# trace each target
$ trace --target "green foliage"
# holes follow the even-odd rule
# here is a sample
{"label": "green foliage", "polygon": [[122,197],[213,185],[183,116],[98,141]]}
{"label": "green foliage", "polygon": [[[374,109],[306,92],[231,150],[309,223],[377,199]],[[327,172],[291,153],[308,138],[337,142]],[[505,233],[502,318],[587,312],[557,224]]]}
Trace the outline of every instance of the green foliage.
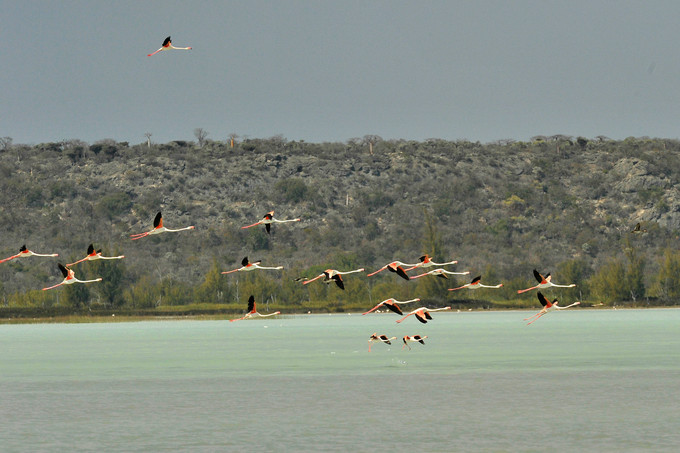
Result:
{"label": "green foliage", "polygon": [[120,191],[120,192],[115,193],[102,197],[96,205],[95,210],[98,216],[110,219],[111,220],[127,212],[132,207],[132,201],[129,195],[125,192]]}
{"label": "green foliage", "polygon": [[657,297],[661,299],[664,303],[677,303],[680,299],[680,253],[668,247],[664,252],[663,258],[660,263],[660,266],[655,284],[655,292]]}
{"label": "green foliage", "polygon": [[274,190],[279,196],[279,201],[289,203],[296,204],[301,202],[307,198],[308,188],[304,181],[300,178],[288,178],[278,181],[274,186]]}

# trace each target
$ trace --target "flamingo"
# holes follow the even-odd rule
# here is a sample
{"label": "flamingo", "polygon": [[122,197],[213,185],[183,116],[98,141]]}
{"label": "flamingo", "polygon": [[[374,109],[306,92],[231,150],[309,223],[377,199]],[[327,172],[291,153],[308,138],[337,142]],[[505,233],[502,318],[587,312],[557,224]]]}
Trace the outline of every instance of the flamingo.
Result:
{"label": "flamingo", "polygon": [[414,276],[411,276],[411,279],[419,278],[428,275],[434,275],[445,279],[449,279],[448,278],[447,274],[452,275],[469,275],[470,271],[461,272],[457,272],[447,271],[441,268],[439,268],[428,272]]}
{"label": "flamingo", "polygon": [[525,318],[524,321],[531,321],[526,324],[529,325],[531,324],[541,317],[547,313],[551,311],[558,310],[563,310],[580,304],[580,300],[570,305],[563,307],[558,306],[558,299],[554,299],[552,302],[545,298],[545,296],[539,291],[537,294],[538,299],[543,306],[542,310],[536,314],[528,318]]}
{"label": "flamingo", "polygon": [[402,318],[395,322],[400,323],[408,317],[414,315],[422,323],[427,323],[427,321],[432,319],[431,315],[428,313],[431,312],[449,310],[452,308],[449,306],[444,308],[432,309],[424,307],[421,307],[411,312]]}
{"label": "flamingo", "polygon": [[174,47],[172,44],[171,38],[169,35],[164,41],[161,48],[160,48],[156,51],[147,55],[149,57],[156,54],[157,53],[162,51],[171,49],[180,50],[190,50],[193,48],[191,47]]}
{"label": "flamingo", "polygon": [[241,229],[251,228],[258,225],[265,225],[266,233],[270,234],[271,228],[271,223],[280,223],[297,222],[302,220],[300,218],[284,220],[279,220],[274,218],[274,211],[271,211],[265,214],[261,220],[253,224],[241,227]]}
{"label": "flamingo", "polygon": [[404,315],[402,311],[398,304],[402,304],[420,301],[419,297],[414,299],[403,301],[398,301],[392,297],[381,302],[377,305],[368,311],[361,314],[365,315],[374,311],[380,307],[383,306],[396,313],[400,315]]}
{"label": "flamingo", "polygon": [[457,260],[441,263],[436,263],[432,261],[428,254],[426,254],[419,257],[420,262],[412,267],[404,270],[409,271],[421,267],[443,266],[448,265],[457,264],[458,262]]}
{"label": "flamingo", "polygon": [[391,272],[395,273],[406,280],[409,280],[410,278],[406,273],[403,267],[406,266],[413,266],[415,265],[403,263],[399,261],[394,261],[382,267],[378,270],[374,272],[367,275],[369,277],[381,272],[386,269]]}
{"label": "flamingo", "polygon": [[408,344],[408,342],[419,342],[419,343],[424,345],[425,344],[424,339],[429,338],[426,336],[417,335],[411,336],[405,335],[402,340],[404,344],[404,346],[402,346],[402,351],[406,346],[410,350],[412,349],[411,348]]}
{"label": "flamingo", "polygon": [[247,255],[243,259],[241,263],[242,267],[228,271],[221,272],[224,274],[229,274],[235,272],[247,271],[251,271],[256,269],[269,270],[278,270],[283,269],[283,266],[272,267],[268,267],[258,266],[262,261],[249,262]]}
{"label": "flamingo", "polygon": [[277,315],[281,313],[278,311],[269,314],[263,315],[258,312],[257,313],[255,300],[253,295],[251,295],[248,300],[248,311],[243,317],[235,319],[230,319],[229,322],[237,321],[250,318],[254,316],[263,317],[267,317]]}
{"label": "flamingo", "polygon": [[460,289],[467,288],[471,290],[482,288],[499,288],[503,286],[503,284],[493,285],[490,286],[481,284],[481,275],[476,277],[469,283],[462,286],[455,288],[451,288],[447,290],[451,291],[460,290]]}
{"label": "flamingo", "polygon": [[106,260],[123,259],[124,255],[112,257],[106,257],[102,256],[102,250],[95,250],[93,244],[89,244],[87,252],[87,256],[73,263],[65,265],[67,268],[79,263],[87,260],[92,261],[102,259]]}
{"label": "flamingo", "polygon": [[190,226],[178,229],[168,229],[163,226],[163,221],[161,212],[158,212],[154,220],[154,228],[147,232],[135,234],[131,235],[132,240],[140,239],[149,235],[153,235],[162,233],[167,232],[176,232],[195,229],[195,226]]}
{"label": "flamingo", "polygon": [[324,276],[324,283],[330,284],[333,280],[339,288],[344,289],[344,285],[343,280],[341,276],[343,275],[365,271],[364,267],[356,270],[342,272],[332,269],[326,269],[323,273],[312,279],[308,279],[301,282],[305,285],[310,283]]}
{"label": "flamingo", "polygon": [[539,284],[535,286],[525,289],[516,291],[519,294],[535,289],[542,289],[550,287],[555,287],[568,288],[575,287],[575,284],[565,285],[558,285],[551,282],[552,275],[548,274],[545,277],[539,273],[535,268],[533,273]]}
{"label": "flamingo", "polygon": [[15,259],[15,258],[35,256],[42,257],[57,257],[59,254],[39,254],[31,251],[27,249],[25,243],[20,249],[19,253],[4,259],[0,260],[0,263]]}
{"label": "flamingo", "polygon": [[391,345],[391,340],[393,340],[397,338],[395,337],[388,337],[385,335],[380,335],[376,333],[374,333],[369,337],[368,342],[368,351],[371,352],[371,346],[372,342],[380,342],[385,343],[389,345]]}
{"label": "flamingo", "polygon": [[49,287],[44,288],[41,290],[49,290],[58,287],[62,285],[67,285],[75,283],[89,283],[102,281],[102,277],[92,280],[80,280],[76,278],[73,270],[64,266],[60,263],[57,264],[59,268],[65,279],[60,283],[56,285]]}
{"label": "flamingo", "polygon": [[647,231],[647,229],[642,229],[641,227],[641,223],[638,222],[635,226],[631,232],[633,234],[639,234],[646,233]]}

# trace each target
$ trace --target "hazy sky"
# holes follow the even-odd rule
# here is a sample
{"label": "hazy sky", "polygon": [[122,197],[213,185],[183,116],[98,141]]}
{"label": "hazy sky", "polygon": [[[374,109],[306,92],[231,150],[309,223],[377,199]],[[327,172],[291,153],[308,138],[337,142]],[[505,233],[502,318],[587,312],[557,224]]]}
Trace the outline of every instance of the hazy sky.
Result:
{"label": "hazy sky", "polygon": [[[259,139],[281,134],[289,140],[340,141],[375,133],[386,139],[466,139],[485,142],[508,138],[525,140],[535,135],[607,136],[618,139],[634,136],[677,138],[680,112],[680,71],[679,38],[680,1],[551,1],[547,0],[457,1],[341,0],[275,1],[22,1],[2,0],[0,11],[0,136],[12,136],[15,143],[36,143],[76,138],[91,142],[107,138],[139,144],[150,131],[153,141],[194,140],[193,130],[201,126],[213,140],[225,140],[230,132]],[[192,51],[170,51],[147,57],[170,34],[175,46],[193,46]]]}

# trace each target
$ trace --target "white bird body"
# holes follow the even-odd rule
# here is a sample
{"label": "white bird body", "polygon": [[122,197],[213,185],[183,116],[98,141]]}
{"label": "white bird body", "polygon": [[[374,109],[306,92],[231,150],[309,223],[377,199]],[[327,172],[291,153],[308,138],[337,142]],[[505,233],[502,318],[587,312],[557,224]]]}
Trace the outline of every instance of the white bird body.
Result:
{"label": "white bird body", "polygon": [[539,300],[543,306],[542,310],[529,318],[525,318],[524,321],[531,321],[527,323],[528,326],[549,312],[559,310],[563,310],[578,305],[580,305],[580,301],[575,302],[567,306],[563,307],[558,306],[558,300],[554,299],[551,303],[540,291],[536,294]]}
{"label": "white bird body", "polygon": [[372,342],[381,342],[386,344],[391,345],[391,340],[395,340],[397,338],[395,337],[386,337],[388,336],[382,334],[380,335],[376,333],[374,333],[369,337],[368,342],[368,351],[371,352],[371,346]]}
{"label": "white bird body", "polygon": [[182,228],[176,229],[169,229],[163,226],[163,221],[161,212],[158,212],[154,220],[154,228],[147,232],[135,234],[131,235],[132,240],[140,239],[147,236],[159,234],[167,232],[178,232],[187,230],[191,230],[195,229],[195,226],[190,226]]}
{"label": "white bird body", "polygon": [[551,282],[552,276],[549,274],[544,277],[534,268],[533,273],[539,284],[535,286],[521,290],[518,290],[517,293],[519,294],[535,289],[542,289],[551,287],[568,288],[575,287],[575,284],[565,285],[561,285],[555,284]]}
{"label": "white bird body", "polygon": [[278,315],[281,313],[278,311],[269,314],[263,315],[257,312],[255,300],[253,295],[250,295],[248,302],[248,311],[243,317],[235,319],[231,319],[228,321],[232,322],[251,318],[256,316],[259,317],[268,317]]}
{"label": "white bird body", "polygon": [[261,261],[249,262],[247,256],[242,261],[242,267],[228,271],[221,272],[224,274],[229,274],[235,272],[247,272],[252,271],[257,269],[264,270],[279,270],[283,269],[283,266],[272,267],[258,266]]}
{"label": "white bird body", "polygon": [[430,256],[426,254],[419,258],[420,262],[412,267],[404,270],[409,271],[418,268],[423,267],[444,266],[448,265],[457,264],[458,262],[457,260],[441,263],[437,263],[431,260]]}
{"label": "white bird body", "polygon": [[102,259],[107,260],[124,259],[124,255],[112,257],[108,257],[102,256],[102,250],[95,250],[93,244],[90,244],[88,248],[87,256],[73,263],[65,265],[67,268],[84,261],[93,261]]}
{"label": "white bird body", "polygon": [[485,285],[481,283],[481,275],[476,277],[469,283],[456,288],[451,288],[447,290],[451,291],[460,290],[460,289],[467,288],[471,290],[474,290],[482,288],[499,288],[503,286],[503,284],[493,285]]}
{"label": "white bird body", "polygon": [[469,275],[470,271],[460,272],[448,271],[444,269],[438,268],[425,273],[410,277],[413,279],[422,277],[428,275],[432,275],[447,279],[447,275]]}
{"label": "white bird body", "polygon": [[58,284],[50,287],[43,288],[43,290],[48,290],[64,285],[68,285],[76,283],[90,283],[102,281],[102,278],[99,278],[91,280],[80,280],[76,278],[73,270],[68,268],[64,266],[60,263],[57,264],[64,277],[64,280]]}
{"label": "white bird body", "polygon": [[167,50],[190,50],[193,48],[191,47],[176,47],[172,45],[171,37],[169,35],[164,41],[161,47],[156,51],[147,55],[149,57],[156,54],[156,53]]}
{"label": "white bird body", "polygon": [[363,316],[374,311],[382,306],[387,308],[392,311],[400,315],[404,315],[403,314],[398,304],[403,304],[415,302],[420,300],[419,298],[403,301],[399,301],[393,298],[389,298],[381,302],[367,312],[362,313]]}
{"label": "white bird body", "polygon": [[40,257],[57,257],[59,254],[41,254],[33,252],[27,249],[25,244],[20,249],[19,253],[4,259],[0,260],[0,264],[1,263],[12,260],[18,258],[24,258],[33,256]]}
{"label": "white bird body", "polygon": [[427,323],[427,321],[432,319],[429,313],[439,311],[450,310],[451,308],[450,306],[442,308],[432,309],[425,307],[421,307],[411,312],[405,316],[395,322],[400,323],[411,315],[415,315],[416,319],[417,319],[422,323]]}
{"label": "white bird body", "polygon": [[304,280],[302,283],[305,285],[310,283],[318,279],[323,277],[324,278],[323,282],[328,284],[332,282],[335,282],[337,286],[344,290],[344,285],[343,280],[341,276],[344,275],[360,272],[364,272],[366,270],[363,268],[354,270],[341,272],[333,269],[327,269],[322,273],[312,279]]}

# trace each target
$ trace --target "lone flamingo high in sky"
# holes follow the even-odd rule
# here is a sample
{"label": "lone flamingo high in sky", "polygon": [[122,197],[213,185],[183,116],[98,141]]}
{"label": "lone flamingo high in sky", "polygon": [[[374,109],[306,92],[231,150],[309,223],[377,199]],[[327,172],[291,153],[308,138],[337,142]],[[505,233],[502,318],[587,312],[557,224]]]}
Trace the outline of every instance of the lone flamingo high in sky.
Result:
{"label": "lone flamingo high in sky", "polygon": [[341,276],[344,275],[353,273],[362,272],[366,269],[361,268],[355,270],[342,272],[332,269],[326,269],[323,273],[312,279],[304,280],[302,283],[305,285],[310,283],[320,278],[324,277],[324,283],[328,283],[335,282],[338,287],[344,290],[344,285],[343,280]]}
{"label": "lone flamingo high in sky", "polygon": [[261,220],[253,224],[241,227],[243,229],[250,228],[259,225],[265,225],[265,229],[268,234],[270,234],[271,228],[271,223],[280,223],[297,222],[302,220],[300,218],[284,220],[279,220],[274,218],[274,211],[271,211],[265,214]]}
{"label": "lone flamingo high in sky", "polygon": [[421,307],[411,312],[402,318],[395,322],[400,323],[408,317],[414,315],[422,323],[427,323],[427,321],[432,319],[431,315],[428,313],[431,312],[449,310],[451,309],[450,305],[449,307],[440,308],[436,309],[430,309],[425,307]]}
{"label": "lone flamingo high in sky", "polygon": [[106,257],[102,256],[102,250],[95,250],[93,244],[89,244],[87,252],[87,256],[73,263],[66,265],[67,268],[84,261],[92,261],[102,259],[106,260],[123,259],[124,255],[113,257]]}
{"label": "lone flamingo high in sky", "polygon": [[267,317],[277,315],[281,313],[279,311],[269,314],[263,315],[257,312],[255,300],[253,295],[251,295],[248,300],[248,311],[243,317],[235,319],[230,319],[229,322],[237,321],[253,317],[254,316],[263,317]]}
{"label": "lone flamingo high in sky", "polygon": [[386,269],[391,272],[395,273],[406,280],[409,280],[410,278],[406,273],[403,266],[415,266],[411,264],[406,264],[399,261],[394,261],[389,263],[378,270],[367,275],[368,278]]}
{"label": "lone flamingo high in sky", "polygon": [[536,314],[528,318],[525,318],[524,321],[531,321],[526,324],[529,325],[534,322],[541,317],[551,311],[558,310],[563,310],[580,304],[580,300],[570,305],[563,307],[558,307],[558,299],[554,299],[552,302],[545,298],[545,296],[539,291],[537,294],[538,299],[543,306],[542,310]]}
{"label": "lone flamingo high in sky", "polygon": [[575,284],[565,285],[558,285],[551,282],[552,275],[548,274],[545,277],[539,273],[535,268],[533,273],[539,284],[535,286],[525,289],[516,291],[520,294],[534,289],[542,289],[550,287],[570,288],[576,286]]}
{"label": "lone flamingo high in sky", "polygon": [[56,285],[49,287],[43,288],[43,290],[49,290],[63,285],[67,285],[75,283],[89,283],[102,281],[102,277],[92,280],[85,280],[85,281],[77,279],[74,274],[74,271],[64,266],[60,263],[57,264],[59,268],[65,279],[60,283]]}
{"label": "lone flamingo high in sky", "polygon": [[190,50],[193,48],[191,47],[174,47],[172,44],[171,38],[169,35],[164,41],[161,48],[160,48],[156,51],[147,55],[149,57],[156,54],[157,53],[166,50],[174,49],[175,50]]}
{"label": "lone flamingo high in sky", "polygon": [[503,286],[503,284],[489,286],[481,284],[481,275],[476,277],[469,283],[456,288],[451,288],[447,290],[451,291],[460,290],[460,289],[467,288],[473,290],[481,288],[499,288]]}
{"label": "lone flamingo high in sky", "polygon": [[425,273],[414,276],[411,276],[411,279],[419,278],[428,275],[432,275],[440,277],[445,279],[449,279],[448,278],[447,274],[452,275],[469,275],[469,271],[461,272],[457,272],[447,271],[441,268],[438,268]]}
{"label": "lone flamingo high in sky", "polygon": [[425,344],[424,339],[428,338],[429,337],[425,336],[418,335],[411,336],[405,335],[402,340],[404,344],[404,346],[402,346],[402,351],[406,346],[410,350],[412,349],[411,348],[408,344],[408,342],[417,342],[424,345]]}
{"label": "lone flamingo high in sky", "polygon": [[404,270],[409,271],[413,269],[423,267],[443,266],[448,265],[457,264],[459,261],[455,260],[448,262],[440,263],[436,263],[432,261],[428,254],[424,254],[419,258],[420,262],[412,267]]}
{"label": "lone flamingo high in sky", "polygon": [[376,333],[374,333],[369,337],[368,342],[368,352],[371,352],[371,346],[372,342],[381,342],[386,344],[391,345],[391,340],[393,340],[397,338],[395,337],[388,337],[385,335],[380,335]]}
{"label": "lone flamingo high in sky", "polygon": [[187,230],[191,230],[195,228],[195,226],[191,226],[178,229],[168,229],[163,226],[163,221],[161,212],[158,212],[154,220],[154,228],[147,232],[135,234],[131,235],[132,240],[140,239],[147,236],[152,235],[158,234],[166,232],[177,232]]}
{"label": "lone flamingo high in sky", "polygon": [[234,272],[251,271],[256,269],[267,270],[278,270],[283,269],[283,266],[272,267],[268,267],[258,266],[262,261],[249,262],[248,257],[244,257],[241,263],[242,267],[228,271],[220,272],[223,274],[229,274]]}
{"label": "lone flamingo high in sky", "polygon": [[39,254],[31,251],[26,248],[26,245],[23,245],[20,249],[19,253],[4,259],[0,260],[0,263],[15,259],[15,258],[35,256],[42,257],[57,257],[59,254]]}
{"label": "lone flamingo high in sky", "polygon": [[392,298],[390,298],[381,302],[370,310],[366,312],[362,313],[363,316],[374,311],[380,307],[383,306],[388,309],[400,315],[404,315],[398,304],[402,304],[415,302],[420,300],[419,298],[403,301],[398,301]]}

